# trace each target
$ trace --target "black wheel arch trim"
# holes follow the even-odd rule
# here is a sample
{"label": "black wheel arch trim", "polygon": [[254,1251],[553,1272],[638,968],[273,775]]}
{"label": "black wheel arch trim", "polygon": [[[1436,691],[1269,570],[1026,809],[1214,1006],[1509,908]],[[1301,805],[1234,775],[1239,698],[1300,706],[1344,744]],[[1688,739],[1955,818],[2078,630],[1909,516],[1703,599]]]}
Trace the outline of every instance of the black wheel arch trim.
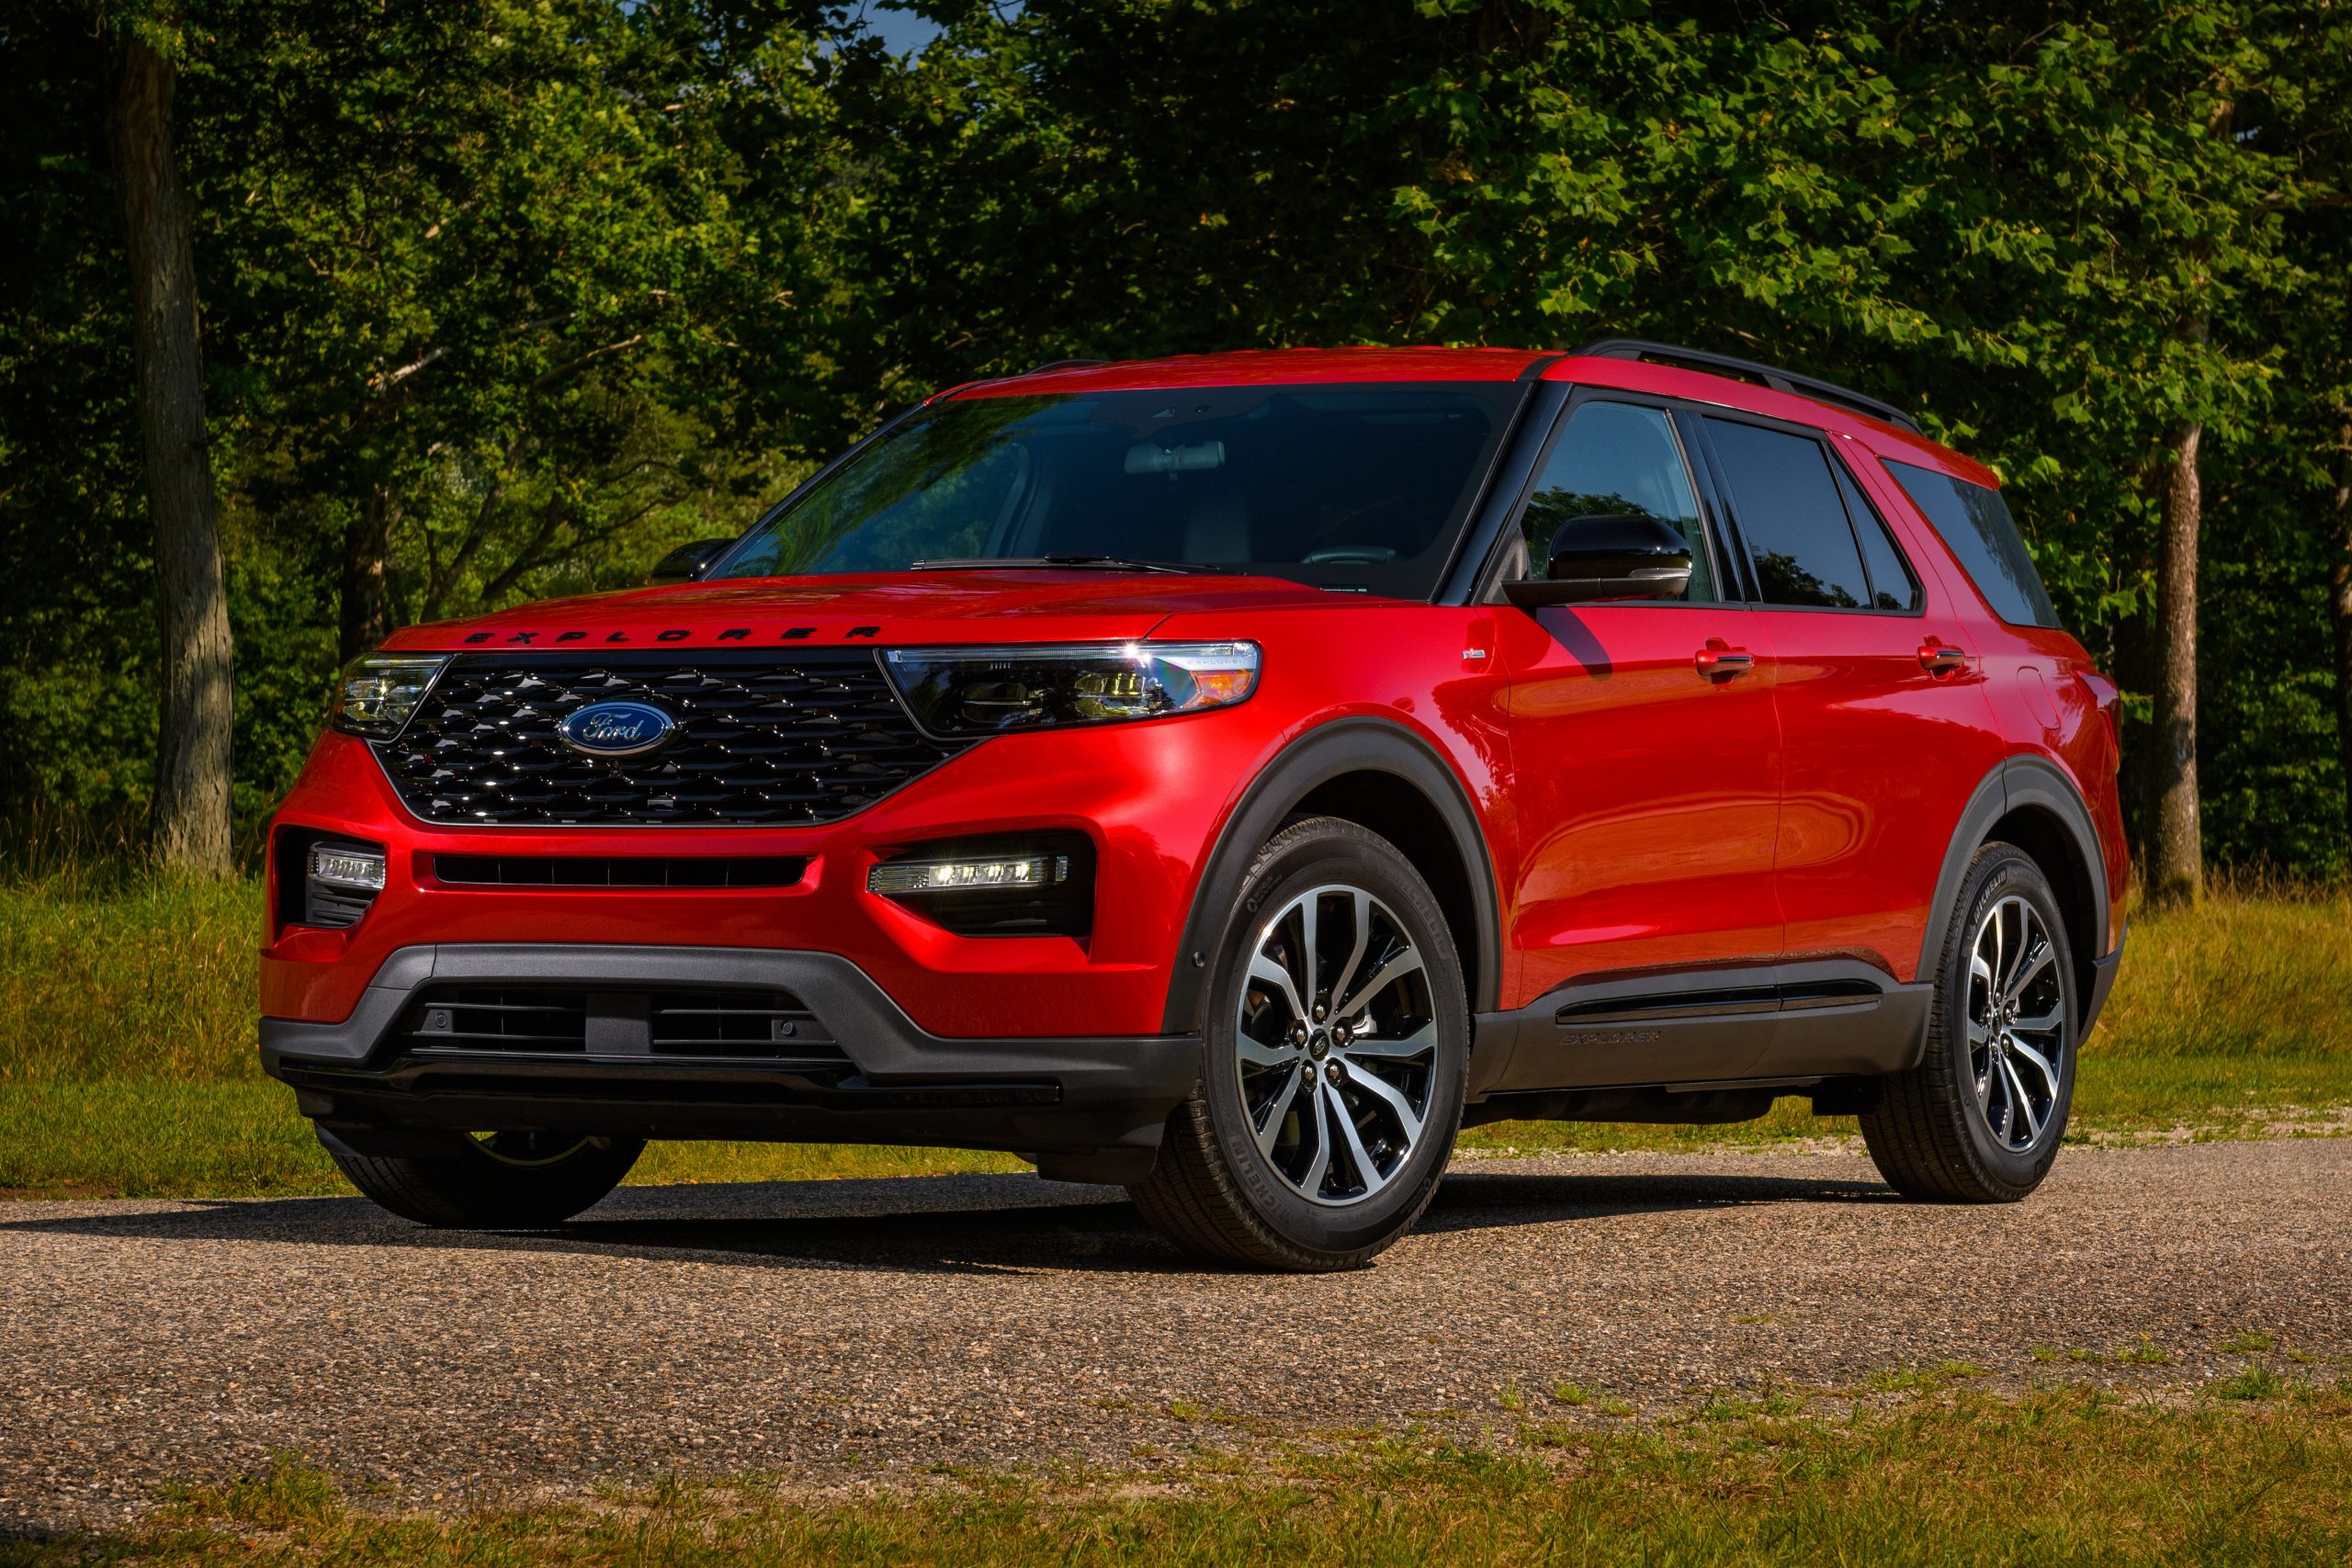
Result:
{"label": "black wheel arch trim", "polygon": [[2040,757],[2016,755],[1995,766],[1978,784],[1961,816],[1937,882],[1919,954],[1918,979],[1932,982],[1937,955],[1941,952],[1962,878],[1996,824],[2018,809],[2038,809],[2056,821],[2071,845],[2088,890],[2094,931],[2068,935],[2078,942],[2078,962],[2094,964],[2109,957],[2111,948],[2104,854],[2091,814],[2079,791],[2059,768]]}
{"label": "black wheel arch trim", "polygon": [[1223,825],[1195,889],[1174,963],[1162,1028],[1179,1034],[1200,1030],[1203,964],[1227,934],[1250,861],[1295,807],[1317,788],[1349,773],[1389,773],[1414,787],[1436,810],[1469,877],[1476,946],[1475,973],[1468,987],[1473,1012],[1492,1010],[1498,997],[1500,962],[1499,904],[1491,853],[1464,783],[1438,750],[1405,726],[1379,718],[1350,717],[1324,723],[1291,742],[1259,773]]}

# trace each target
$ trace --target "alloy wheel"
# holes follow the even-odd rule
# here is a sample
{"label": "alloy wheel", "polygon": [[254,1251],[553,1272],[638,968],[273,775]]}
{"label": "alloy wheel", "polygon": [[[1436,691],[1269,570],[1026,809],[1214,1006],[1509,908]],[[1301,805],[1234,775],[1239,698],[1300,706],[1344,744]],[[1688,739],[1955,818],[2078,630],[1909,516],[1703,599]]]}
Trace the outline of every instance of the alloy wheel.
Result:
{"label": "alloy wheel", "polygon": [[2000,898],[1982,919],[1972,944],[1966,1007],[1966,1035],[1977,1107],[1992,1137],[2013,1154],[2035,1147],[2051,1130],[2060,1099],[2066,1039],[2066,1005],[2053,944],[2040,915],[2026,899],[2013,895]]}
{"label": "alloy wheel", "polygon": [[1438,1030],[1423,954],[1392,909],[1366,890],[1329,884],[1298,894],[1262,925],[1252,945],[1237,1019],[1239,1100],[1258,1152],[1286,1186],[1310,1201],[1333,1207],[1359,1202],[1383,1190],[1398,1176],[1422,1141],[1434,1087]]}

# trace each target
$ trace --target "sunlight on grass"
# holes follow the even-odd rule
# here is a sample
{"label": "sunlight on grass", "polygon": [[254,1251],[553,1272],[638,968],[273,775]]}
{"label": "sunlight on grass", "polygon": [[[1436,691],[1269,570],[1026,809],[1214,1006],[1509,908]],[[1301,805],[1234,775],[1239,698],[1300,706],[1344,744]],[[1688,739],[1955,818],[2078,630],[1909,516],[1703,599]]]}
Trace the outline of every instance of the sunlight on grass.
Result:
{"label": "sunlight on grass", "polygon": [[20,1546],[7,1561],[27,1565],[129,1560],[159,1563],[371,1562],[718,1564],[730,1562],[1246,1565],[1273,1561],[1512,1565],[1534,1562],[1715,1563],[2154,1562],[2224,1564],[2344,1561],[2352,1545],[2352,1414],[2342,1389],[2248,1378],[2187,1408],[2150,1408],[2081,1390],[2045,1390],[2019,1399],[1910,1390],[1901,1409],[1813,1416],[1801,1399],[1719,1400],[1658,1423],[1530,1419],[1478,1446],[1378,1435],[1332,1444],[1194,1449],[1156,1470],[960,1473],[917,1491],[794,1496],[778,1478],[659,1478],[566,1506],[479,1503],[436,1514],[403,1514],[288,1454],[239,1480],[183,1487],[158,1513],[122,1532]]}

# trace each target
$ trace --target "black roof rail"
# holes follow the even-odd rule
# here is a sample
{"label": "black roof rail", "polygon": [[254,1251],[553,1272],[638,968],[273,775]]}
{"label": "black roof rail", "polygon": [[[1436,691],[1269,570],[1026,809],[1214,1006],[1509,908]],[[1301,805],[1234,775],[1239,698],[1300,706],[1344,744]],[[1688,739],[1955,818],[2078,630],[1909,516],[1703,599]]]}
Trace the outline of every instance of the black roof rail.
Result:
{"label": "black roof rail", "polygon": [[1572,351],[1574,355],[1666,364],[1752,381],[1780,391],[1852,409],[1917,434],[1924,434],[1917,419],[1895,406],[1829,381],[1759,362],[1706,351],[1631,338],[1612,337],[1594,340]]}
{"label": "black roof rail", "polygon": [[1020,375],[1034,375],[1048,371],[1097,367],[1112,363],[1107,359],[1080,357],[1051,360],[1031,367]]}

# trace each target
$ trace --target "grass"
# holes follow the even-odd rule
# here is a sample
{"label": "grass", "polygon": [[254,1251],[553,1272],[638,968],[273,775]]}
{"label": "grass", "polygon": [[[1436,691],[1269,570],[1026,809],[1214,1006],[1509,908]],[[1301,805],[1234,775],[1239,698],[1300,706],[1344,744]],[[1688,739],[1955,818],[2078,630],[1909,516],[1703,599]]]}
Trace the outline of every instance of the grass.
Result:
{"label": "grass", "polygon": [[[0,1191],[21,1194],[277,1195],[344,1190],[281,1088],[262,1077],[253,1050],[255,961],[264,919],[256,883],[180,880],[69,868],[19,875],[0,886]],[[2073,1135],[2246,1135],[2282,1122],[2322,1122],[2352,1107],[2352,892],[2306,896],[2252,888],[2213,897],[2194,912],[2137,913],[2120,981],[2080,1068]],[[654,1145],[631,1179],[642,1183],[1021,1169],[1010,1157],[948,1151],[751,1145]],[[1464,1148],[1492,1151],[1675,1149],[1765,1144],[1853,1132],[1851,1119],[1815,1119],[1803,1099],[1782,1099],[1763,1120],[1723,1128],[1508,1122],[1466,1132]]]}
{"label": "grass", "polygon": [[1645,1563],[2011,1562],[2231,1564],[2344,1561],[2352,1549],[2352,1404],[2345,1392],[2301,1385],[2284,1395],[2156,1408],[2082,1391],[2041,1391],[2013,1401],[1962,1391],[1833,1417],[1788,1414],[1788,1401],[1716,1409],[1657,1424],[1545,1428],[1469,1447],[1397,1438],[1238,1452],[1200,1450],[1153,1471],[1042,1470],[1009,1476],[933,1476],[910,1485],[839,1488],[813,1500],[781,1477],[663,1481],[553,1506],[479,1499],[444,1514],[404,1513],[289,1456],[244,1479],[191,1488],[122,1532],[0,1544],[0,1564],[36,1568],[86,1562],[562,1564],[1214,1564],[1292,1561],[1387,1564]]}

